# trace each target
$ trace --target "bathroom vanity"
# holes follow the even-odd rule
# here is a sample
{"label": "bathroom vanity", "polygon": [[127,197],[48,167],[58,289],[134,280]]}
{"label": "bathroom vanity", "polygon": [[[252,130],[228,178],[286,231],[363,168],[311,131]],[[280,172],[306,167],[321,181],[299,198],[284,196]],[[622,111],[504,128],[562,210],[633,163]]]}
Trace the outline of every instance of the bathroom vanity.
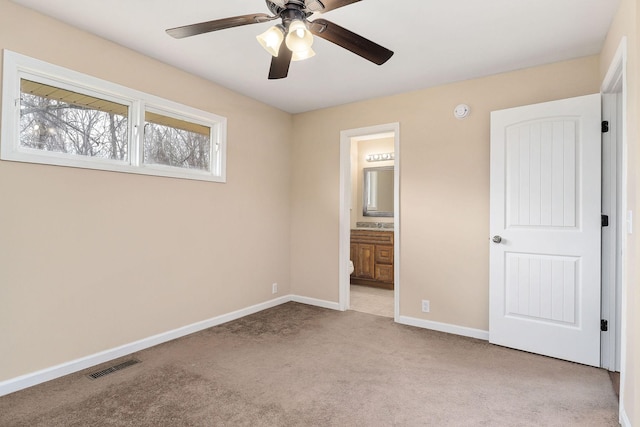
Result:
{"label": "bathroom vanity", "polygon": [[388,289],[394,289],[394,231],[351,229],[350,256],[355,268],[349,279],[352,284],[364,285]]}

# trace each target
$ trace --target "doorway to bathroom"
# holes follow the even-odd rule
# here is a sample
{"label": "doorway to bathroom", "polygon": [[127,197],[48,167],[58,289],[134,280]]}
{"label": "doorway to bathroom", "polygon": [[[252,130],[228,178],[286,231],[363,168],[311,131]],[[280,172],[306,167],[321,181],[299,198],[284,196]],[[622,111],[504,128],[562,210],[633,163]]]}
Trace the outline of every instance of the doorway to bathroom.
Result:
{"label": "doorway to bathroom", "polygon": [[340,149],[340,234],[340,310],[356,310],[382,316],[397,318],[399,314],[400,276],[400,203],[400,176],[399,123],[392,123],[342,131]]}

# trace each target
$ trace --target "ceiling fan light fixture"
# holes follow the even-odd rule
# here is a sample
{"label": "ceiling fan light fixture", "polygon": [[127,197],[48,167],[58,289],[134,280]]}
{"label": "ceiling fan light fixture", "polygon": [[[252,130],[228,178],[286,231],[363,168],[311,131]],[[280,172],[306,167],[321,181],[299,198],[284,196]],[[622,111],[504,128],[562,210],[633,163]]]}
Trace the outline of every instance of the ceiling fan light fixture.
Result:
{"label": "ceiling fan light fixture", "polygon": [[311,48],[308,49],[304,51],[302,51],[293,52],[291,61],[299,61],[311,58],[311,57],[315,56],[315,51]]}
{"label": "ceiling fan light fixture", "polygon": [[235,16],[166,29],[168,35],[177,39],[248,25],[261,24],[279,19],[281,24],[273,27],[257,37],[258,42],[272,55],[268,78],[272,80],[287,78],[291,61],[298,61],[312,57],[315,53],[311,48],[315,36],[319,37],[351,52],[377,65],[382,65],[392,57],[394,52],[338,25],[321,18],[308,21],[309,17],[356,3],[361,0],[266,0],[266,4],[271,14],[255,13]]}
{"label": "ceiling fan light fixture", "polygon": [[284,39],[284,29],[281,25],[273,26],[263,33],[255,37],[262,47],[273,56],[277,57],[281,45]]}
{"label": "ceiling fan light fixture", "polygon": [[310,51],[313,43],[313,37],[311,33],[307,28],[305,24],[302,20],[293,20],[289,26],[288,33],[285,40],[287,47],[295,54]]}

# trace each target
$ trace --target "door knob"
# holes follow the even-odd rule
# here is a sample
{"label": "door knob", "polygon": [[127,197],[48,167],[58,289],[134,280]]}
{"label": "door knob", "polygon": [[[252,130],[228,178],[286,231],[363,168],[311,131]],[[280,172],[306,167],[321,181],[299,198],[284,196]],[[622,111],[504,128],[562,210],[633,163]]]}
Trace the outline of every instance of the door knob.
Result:
{"label": "door knob", "polygon": [[494,235],[496,236],[493,236],[492,241],[495,243],[501,243],[502,239],[502,237],[498,235]]}

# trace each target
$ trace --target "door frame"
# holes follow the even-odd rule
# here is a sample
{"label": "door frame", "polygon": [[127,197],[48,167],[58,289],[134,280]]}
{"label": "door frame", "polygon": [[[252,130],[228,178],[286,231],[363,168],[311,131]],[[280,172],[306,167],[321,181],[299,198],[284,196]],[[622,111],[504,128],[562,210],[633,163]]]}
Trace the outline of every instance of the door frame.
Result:
{"label": "door frame", "polygon": [[393,134],[395,158],[394,163],[394,303],[394,320],[398,321],[399,313],[400,277],[400,220],[401,216],[400,205],[400,126],[398,122],[340,131],[340,205],[339,272],[339,308],[343,311],[348,310],[350,306],[350,277],[349,270],[350,248],[351,213],[352,203],[351,180],[351,144],[354,139],[369,139],[381,134]]}
{"label": "door frame", "polygon": [[[617,146],[620,170],[610,170],[610,176],[619,176],[620,188],[616,191],[620,198],[619,200],[612,194],[602,194],[610,201],[613,208],[618,207],[615,220],[619,225],[620,232],[612,236],[617,242],[611,246],[612,252],[603,253],[602,261],[612,273],[602,279],[602,293],[607,299],[602,308],[603,318],[608,315],[609,333],[602,336],[602,367],[611,371],[619,370],[621,374],[620,379],[620,413],[624,414],[624,394],[626,358],[626,334],[627,316],[626,312],[627,290],[627,278],[626,255],[627,234],[632,233],[628,219],[627,188],[627,149],[628,145],[627,132],[627,39],[625,35],[621,40],[601,85],[603,104],[603,119],[610,122],[611,135],[603,134],[603,142],[608,138],[615,138],[614,151]],[[618,263],[618,276],[616,281],[616,263]],[[611,167],[616,168],[615,161]],[[617,362],[619,356],[619,367]]]}

